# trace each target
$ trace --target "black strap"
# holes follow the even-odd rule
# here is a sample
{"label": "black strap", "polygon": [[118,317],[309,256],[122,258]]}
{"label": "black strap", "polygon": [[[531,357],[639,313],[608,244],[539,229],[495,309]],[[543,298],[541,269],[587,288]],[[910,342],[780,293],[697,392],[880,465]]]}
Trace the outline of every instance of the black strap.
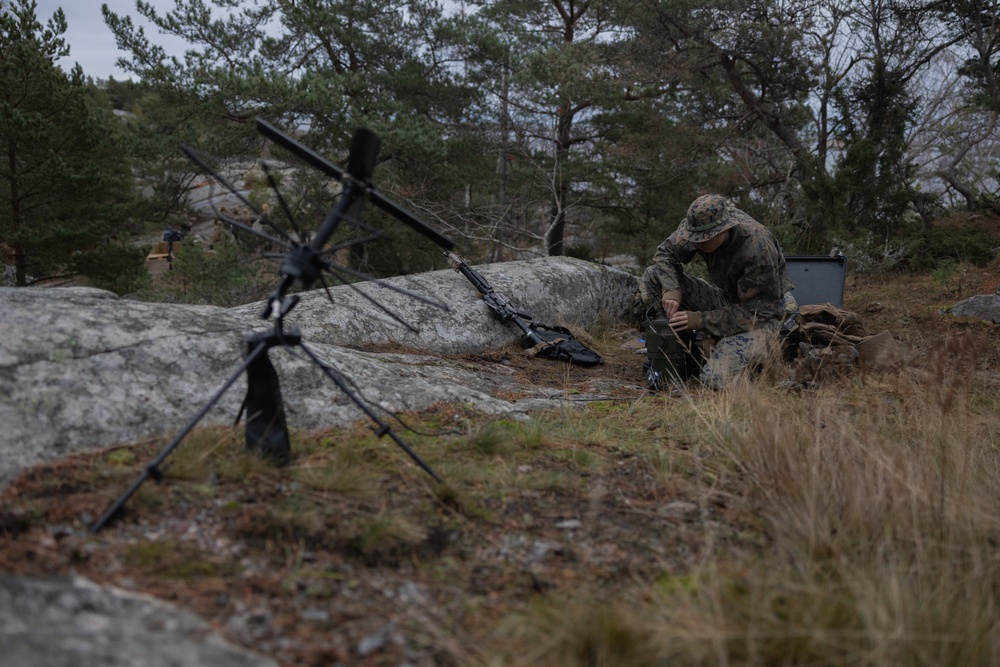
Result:
{"label": "black strap", "polygon": [[[268,350],[258,356],[247,368],[247,392],[241,411],[245,409],[246,419],[246,447],[248,451],[256,451],[279,466],[287,465],[290,459],[290,444],[280,387],[278,376],[268,356]],[[247,355],[253,350],[253,343],[247,346]]]}

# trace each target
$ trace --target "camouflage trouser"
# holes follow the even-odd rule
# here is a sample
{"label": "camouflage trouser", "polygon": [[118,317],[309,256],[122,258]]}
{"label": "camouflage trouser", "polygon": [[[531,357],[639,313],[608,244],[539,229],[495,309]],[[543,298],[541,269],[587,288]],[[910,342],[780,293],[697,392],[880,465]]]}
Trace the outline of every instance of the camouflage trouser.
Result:
{"label": "camouflage trouser", "polygon": [[[746,369],[754,370],[762,366],[776,343],[782,321],[776,320],[762,325],[753,330],[719,338],[707,335],[701,344],[705,360],[700,377],[702,383],[713,388],[720,388]],[[705,311],[718,309],[731,304],[718,287],[699,278],[680,273],[679,277],[682,296],[681,309],[693,311]],[[637,311],[654,320],[667,317],[660,301],[663,290],[655,273],[647,268],[640,282]],[[790,291],[784,295],[785,312],[790,315],[798,309],[795,300]]]}

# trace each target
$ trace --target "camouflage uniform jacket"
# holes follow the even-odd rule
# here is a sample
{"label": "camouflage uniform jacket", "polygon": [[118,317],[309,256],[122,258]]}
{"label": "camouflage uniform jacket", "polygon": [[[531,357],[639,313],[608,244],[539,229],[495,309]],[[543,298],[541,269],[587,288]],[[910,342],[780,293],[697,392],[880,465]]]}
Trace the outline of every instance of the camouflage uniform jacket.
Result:
{"label": "camouflage uniform jacket", "polygon": [[736,209],[732,211],[740,222],[729,230],[730,236],[722,246],[712,253],[700,253],[693,244],[671,235],[657,249],[654,255],[654,269],[664,291],[681,290],[678,272],[699,253],[705,259],[711,279],[721,290],[730,304],[715,310],[701,311],[701,329],[714,336],[723,337],[752,330],[768,323],[779,322],[784,318],[783,295],[794,288],[787,273],[785,258],[778,242],[772,232],[742,211]]}

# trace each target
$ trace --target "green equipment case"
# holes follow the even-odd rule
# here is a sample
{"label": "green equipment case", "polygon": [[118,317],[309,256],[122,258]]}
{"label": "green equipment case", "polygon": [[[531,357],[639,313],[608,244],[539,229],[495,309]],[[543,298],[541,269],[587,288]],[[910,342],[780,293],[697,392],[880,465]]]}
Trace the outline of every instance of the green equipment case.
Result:
{"label": "green equipment case", "polygon": [[668,319],[654,319],[644,321],[643,330],[647,353],[647,361],[645,365],[650,388],[656,390],[662,389],[664,384],[674,381],[683,382],[689,378],[699,376],[703,358],[700,343],[702,336],[700,331],[675,332],[670,326]]}

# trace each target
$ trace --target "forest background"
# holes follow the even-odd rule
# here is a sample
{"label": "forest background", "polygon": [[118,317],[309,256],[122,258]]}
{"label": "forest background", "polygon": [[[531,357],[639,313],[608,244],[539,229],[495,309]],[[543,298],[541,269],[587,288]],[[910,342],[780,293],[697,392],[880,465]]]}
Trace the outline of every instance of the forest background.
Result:
{"label": "forest background", "polygon": [[[776,232],[787,254],[826,254],[835,246],[850,257],[852,271],[952,270],[992,261],[997,251],[1000,12],[994,3],[860,0],[628,0],[506,0],[457,2],[366,0],[179,0],[167,14],[139,0],[131,17],[101,7],[130,79],[97,81],[55,65],[68,55],[65,15],[38,17],[34,0],[0,0],[0,242],[7,285],[39,284],[58,276],[84,276],[94,285],[147,298],[232,304],[263,299],[270,281],[257,261],[262,245],[243,233],[236,244],[217,244],[210,253],[186,243],[166,284],[153,287],[143,262],[150,237],[190,227],[189,190],[204,181],[178,147],[189,146],[246,187],[250,202],[304,235],[319,225],[338,193],[331,183],[269,146],[256,131],[254,118],[265,118],[339,164],[357,127],[367,127],[383,142],[374,180],[381,190],[457,241],[461,252],[474,261],[500,261],[542,255],[570,255],[603,262],[624,255],[641,268],[699,194],[719,191]],[[441,268],[441,258],[410,232],[368,209],[362,221],[385,234],[377,245],[349,242],[340,260],[378,276]],[[189,43],[184,56],[171,56],[140,25],[140,19]],[[257,161],[270,163],[289,211],[280,207]]]}

